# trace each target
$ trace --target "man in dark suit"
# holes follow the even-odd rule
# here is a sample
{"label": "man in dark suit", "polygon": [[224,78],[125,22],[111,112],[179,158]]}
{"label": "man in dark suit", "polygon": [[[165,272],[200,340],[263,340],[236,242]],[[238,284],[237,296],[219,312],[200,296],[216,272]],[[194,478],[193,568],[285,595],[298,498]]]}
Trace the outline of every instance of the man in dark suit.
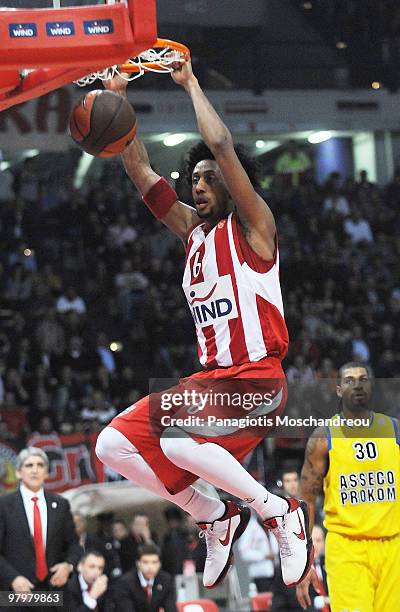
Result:
{"label": "man in dark suit", "polygon": [[85,552],[89,550],[95,550],[104,553],[105,542],[101,540],[98,536],[88,531],[88,522],[86,518],[82,513],[78,512],[73,512],[73,518],[75,529],[79,540],[79,544],[83,550]]}
{"label": "man in dark suit", "polygon": [[18,491],[11,493],[0,498],[0,590],[29,593],[35,590],[62,590],[81,554],[81,550],[78,544],[69,504],[62,496],[44,491],[43,485],[48,475],[49,460],[41,448],[30,447],[20,452],[17,459],[16,472],[20,485]]}
{"label": "man in dark suit", "polygon": [[69,580],[67,584],[69,609],[75,612],[89,612],[94,609],[97,612],[107,612],[106,599],[106,594],[108,583],[108,578],[104,573],[105,559],[102,553],[95,550],[87,550],[81,558],[78,564],[78,573],[74,573]]}
{"label": "man in dark suit", "polygon": [[174,578],[169,574],[161,570],[161,551],[155,544],[147,544],[139,547],[136,569],[128,572],[122,576],[117,585],[115,599],[117,612],[158,612],[162,609],[166,612],[177,612],[175,585]]}
{"label": "man in dark suit", "polygon": [[124,573],[135,568],[136,561],[138,557],[138,548],[143,545],[148,544],[158,544],[156,535],[151,531],[149,517],[143,513],[138,513],[133,516],[129,525],[129,534],[121,542],[120,557],[122,570]]}

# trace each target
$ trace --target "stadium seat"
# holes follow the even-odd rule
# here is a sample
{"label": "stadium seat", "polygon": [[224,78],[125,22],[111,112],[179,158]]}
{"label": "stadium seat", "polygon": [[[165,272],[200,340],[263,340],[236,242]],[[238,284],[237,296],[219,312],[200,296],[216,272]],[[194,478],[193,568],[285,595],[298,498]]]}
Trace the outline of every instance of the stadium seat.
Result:
{"label": "stadium seat", "polygon": [[251,610],[254,612],[264,612],[270,610],[272,602],[273,592],[262,592],[264,593],[259,593],[251,598]]}
{"label": "stadium seat", "polygon": [[211,600],[201,599],[184,602],[178,602],[177,605],[178,612],[218,612],[219,609],[215,602]]}

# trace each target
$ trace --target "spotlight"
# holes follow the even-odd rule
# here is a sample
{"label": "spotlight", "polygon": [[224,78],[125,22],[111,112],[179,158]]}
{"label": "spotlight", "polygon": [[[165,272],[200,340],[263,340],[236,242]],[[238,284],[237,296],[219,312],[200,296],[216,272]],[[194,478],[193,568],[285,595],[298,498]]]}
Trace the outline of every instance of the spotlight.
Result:
{"label": "spotlight", "polygon": [[342,50],[347,49],[348,45],[347,44],[345,41],[338,41],[336,44],[336,48],[340,50]]}
{"label": "spotlight", "polygon": [[122,350],[123,346],[121,342],[115,341],[110,343],[110,350],[113,352],[119,352]]}
{"label": "spotlight", "polygon": [[379,90],[382,86],[381,82],[377,81],[373,81],[371,84],[371,87],[375,90]]}
{"label": "spotlight", "polygon": [[180,177],[180,173],[177,171],[172,171],[170,175],[171,178],[176,180],[177,179]]}
{"label": "spotlight", "polygon": [[176,134],[171,134],[165,137],[163,141],[164,145],[167,146],[171,147],[180,144],[186,140],[186,135],[182,133],[174,133]]}
{"label": "spotlight", "polygon": [[308,137],[308,142],[312,144],[318,144],[328,140],[332,137],[332,133],[329,131],[319,131],[312,134]]}
{"label": "spotlight", "polygon": [[264,147],[265,143],[265,141],[261,139],[259,140],[257,140],[255,144],[256,148],[260,149]]}

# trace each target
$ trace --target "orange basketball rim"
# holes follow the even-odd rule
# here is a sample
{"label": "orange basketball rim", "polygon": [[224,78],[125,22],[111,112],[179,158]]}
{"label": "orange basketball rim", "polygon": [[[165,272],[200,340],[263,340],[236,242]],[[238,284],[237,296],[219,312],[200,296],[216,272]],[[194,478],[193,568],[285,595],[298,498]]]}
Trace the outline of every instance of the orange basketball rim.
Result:
{"label": "orange basketball rim", "polygon": [[189,50],[182,44],[157,38],[156,0],[127,0],[111,4],[39,9],[0,9],[0,111],[58,88],[73,81],[88,79],[87,75],[92,78],[101,78],[110,65],[115,72],[123,71],[140,77],[145,71],[165,72],[171,70],[171,62],[179,58],[189,59]]}

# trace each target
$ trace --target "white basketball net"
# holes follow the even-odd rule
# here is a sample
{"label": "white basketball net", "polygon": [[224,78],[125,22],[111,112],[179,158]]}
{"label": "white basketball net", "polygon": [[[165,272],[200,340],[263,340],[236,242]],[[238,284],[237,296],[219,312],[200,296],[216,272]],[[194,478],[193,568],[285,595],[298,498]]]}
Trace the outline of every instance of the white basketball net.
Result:
{"label": "white basketball net", "polygon": [[[125,63],[133,65],[137,67],[137,71],[129,73],[122,74],[120,70],[120,66],[116,65],[110,67],[99,71],[94,72],[73,82],[81,87],[93,84],[98,79],[103,81],[112,79],[116,74],[127,81],[132,81],[142,76],[146,72],[167,73],[172,72],[173,69],[171,65],[185,56],[182,52],[166,46],[165,48],[157,49],[152,48],[142,52],[137,57],[128,59]],[[154,64],[157,66],[149,66],[148,64]]]}

